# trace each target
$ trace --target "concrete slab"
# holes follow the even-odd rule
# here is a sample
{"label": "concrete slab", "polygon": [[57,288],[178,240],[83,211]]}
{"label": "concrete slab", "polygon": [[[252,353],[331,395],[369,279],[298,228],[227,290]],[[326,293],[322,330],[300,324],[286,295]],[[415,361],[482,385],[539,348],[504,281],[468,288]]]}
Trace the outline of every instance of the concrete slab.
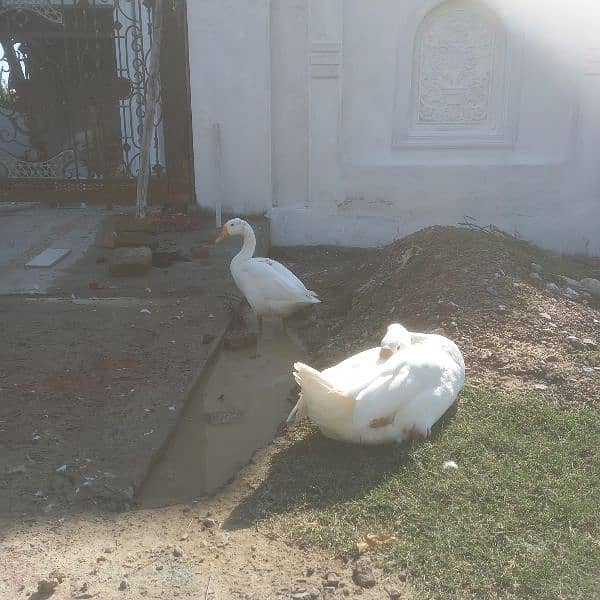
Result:
{"label": "concrete slab", "polygon": [[25,267],[32,268],[47,268],[52,267],[68,255],[72,251],[69,249],[55,249],[49,248],[39,254],[25,265]]}
{"label": "concrete slab", "polygon": [[[83,209],[58,209],[43,207],[37,207],[29,210],[10,212],[0,212],[0,295],[31,294],[46,294],[56,281],[84,256],[95,242],[97,234],[108,215],[105,210],[97,207],[90,207]],[[68,248],[72,251],[52,269],[29,269],[24,266],[41,252],[48,248],[53,249]]]}

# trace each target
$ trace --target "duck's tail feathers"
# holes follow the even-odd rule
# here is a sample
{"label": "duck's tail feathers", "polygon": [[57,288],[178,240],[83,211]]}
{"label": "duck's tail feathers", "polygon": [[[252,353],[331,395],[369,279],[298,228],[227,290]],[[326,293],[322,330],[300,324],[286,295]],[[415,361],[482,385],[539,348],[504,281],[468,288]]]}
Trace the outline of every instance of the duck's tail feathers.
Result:
{"label": "duck's tail feathers", "polygon": [[309,303],[314,304],[322,303],[316,292],[309,290],[308,291]]}
{"label": "duck's tail feathers", "polygon": [[320,372],[313,368],[301,362],[296,362],[294,365],[294,378],[304,393],[310,390],[321,391],[326,393],[332,391],[332,386],[325,380]]}
{"label": "duck's tail feathers", "polygon": [[299,362],[294,364],[294,376],[302,392],[301,410],[307,414],[317,425],[329,427],[343,419],[348,419],[354,409],[355,399],[336,389],[318,370]]}

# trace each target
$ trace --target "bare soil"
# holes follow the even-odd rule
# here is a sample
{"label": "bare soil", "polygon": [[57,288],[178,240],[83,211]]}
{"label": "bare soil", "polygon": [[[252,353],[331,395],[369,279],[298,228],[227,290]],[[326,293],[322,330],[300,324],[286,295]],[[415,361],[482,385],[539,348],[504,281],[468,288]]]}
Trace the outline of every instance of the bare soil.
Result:
{"label": "bare soil", "polygon": [[[42,305],[4,299],[3,338],[12,340],[10,351],[3,352],[2,363],[2,499],[13,515],[0,521],[0,599],[35,597],[36,583],[57,569],[65,575],[52,598],[307,598],[314,597],[387,598],[392,587],[411,597],[410,582],[385,579],[374,562],[376,586],[367,590],[352,581],[353,562],[344,563],[310,547],[290,546],[275,509],[271,510],[268,488],[286,486],[293,475],[286,466],[297,451],[319,452],[319,442],[304,442],[298,432],[284,432],[266,449],[259,451],[235,480],[216,496],[169,508],[108,513],[105,508],[122,508],[123,493],[127,500],[128,481],[111,482],[108,472],[151,451],[153,434],[132,454],[131,431],[143,434],[169,423],[171,399],[181,391],[181,374],[192,368],[209,318],[198,305],[154,304],[151,315],[141,314],[139,306],[128,308],[137,338],[105,328],[114,309],[109,306],[89,308],[84,320],[70,304],[58,304],[62,316],[53,324]],[[546,281],[562,282],[558,276],[597,276],[598,263],[560,258],[494,232],[430,228],[380,250],[351,250],[324,248],[281,249],[274,253],[321,296],[324,303],[294,318],[291,324],[313,355],[316,367],[329,365],[351,352],[377,343],[386,325],[395,320],[414,330],[429,331],[441,328],[463,349],[470,383],[524,392],[571,409],[599,402],[600,356],[596,346],[600,333],[599,305],[583,294],[575,302],[545,289]],[[77,499],[88,476],[101,478],[104,500],[96,495],[78,508]],[[541,280],[531,278],[532,261],[542,266]],[[67,462],[74,482],[54,470]],[[326,591],[325,578],[332,571],[339,584]],[[110,421],[110,427],[96,428],[104,417]],[[357,494],[365,487],[356,481]]]}
{"label": "bare soil", "polygon": [[[507,391],[530,393],[572,408],[582,404],[597,404],[600,399],[600,326],[599,301],[583,291],[575,301],[564,297],[564,276],[575,279],[599,275],[600,261],[557,256],[497,231],[477,231],[464,228],[428,228],[382,249],[366,250],[324,248],[280,249],[274,253],[321,294],[324,303],[294,318],[294,325],[321,367],[333,364],[349,353],[377,344],[389,323],[400,322],[413,331],[439,331],[456,341],[464,354],[468,381],[473,384],[483,384]],[[555,283],[560,287],[556,292],[546,290],[547,283]],[[540,267],[540,279],[530,276]]]}

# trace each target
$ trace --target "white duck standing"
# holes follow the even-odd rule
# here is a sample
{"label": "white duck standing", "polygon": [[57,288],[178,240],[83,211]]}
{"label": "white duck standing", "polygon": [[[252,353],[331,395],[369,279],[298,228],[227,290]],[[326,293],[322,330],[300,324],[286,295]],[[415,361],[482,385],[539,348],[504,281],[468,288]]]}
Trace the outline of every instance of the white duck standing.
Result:
{"label": "white duck standing", "polygon": [[259,334],[262,330],[262,316],[274,316],[282,318],[289,316],[304,306],[320,303],[318,295],[307,289],[304,285],[293,273],[280,263],[269,258],[253,257],[256,247],[256,238],[252,227],[245,221],[237,217],[226,222],[216,242],[217,243],[231,236],[242,236],[243,244],[239,253],[232,259],[230,267],[231,273],[236,284],[258,317]]}
{"label": "white duck standing", "polygon": [[465,368],[461,352],[451,340],[439,335],[411,333],[399,324],[394,324],[389,327],[380,347],[362,352],[322,372],[301,363],[296,363],[294,375],[301,389],[300,400],[288,419],[306,416],[316,424],[325,436],[342,441],[365,444],[377,444],[429,437],[432,427],[455,401],[464,384]]}

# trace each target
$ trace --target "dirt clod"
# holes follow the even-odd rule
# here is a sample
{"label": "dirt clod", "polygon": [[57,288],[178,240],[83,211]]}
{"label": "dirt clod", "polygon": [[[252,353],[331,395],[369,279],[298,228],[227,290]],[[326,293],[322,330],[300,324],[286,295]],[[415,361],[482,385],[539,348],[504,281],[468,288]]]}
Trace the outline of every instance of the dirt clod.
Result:
{"label": "dirt clod", "polygon": [[354,569],[353,574],[353,578],[355,583],[359,586],[363,588],[370,588],[376,586],[376,580],[374,575],[373,570],[369,564],[363,561],[358,561]]}

